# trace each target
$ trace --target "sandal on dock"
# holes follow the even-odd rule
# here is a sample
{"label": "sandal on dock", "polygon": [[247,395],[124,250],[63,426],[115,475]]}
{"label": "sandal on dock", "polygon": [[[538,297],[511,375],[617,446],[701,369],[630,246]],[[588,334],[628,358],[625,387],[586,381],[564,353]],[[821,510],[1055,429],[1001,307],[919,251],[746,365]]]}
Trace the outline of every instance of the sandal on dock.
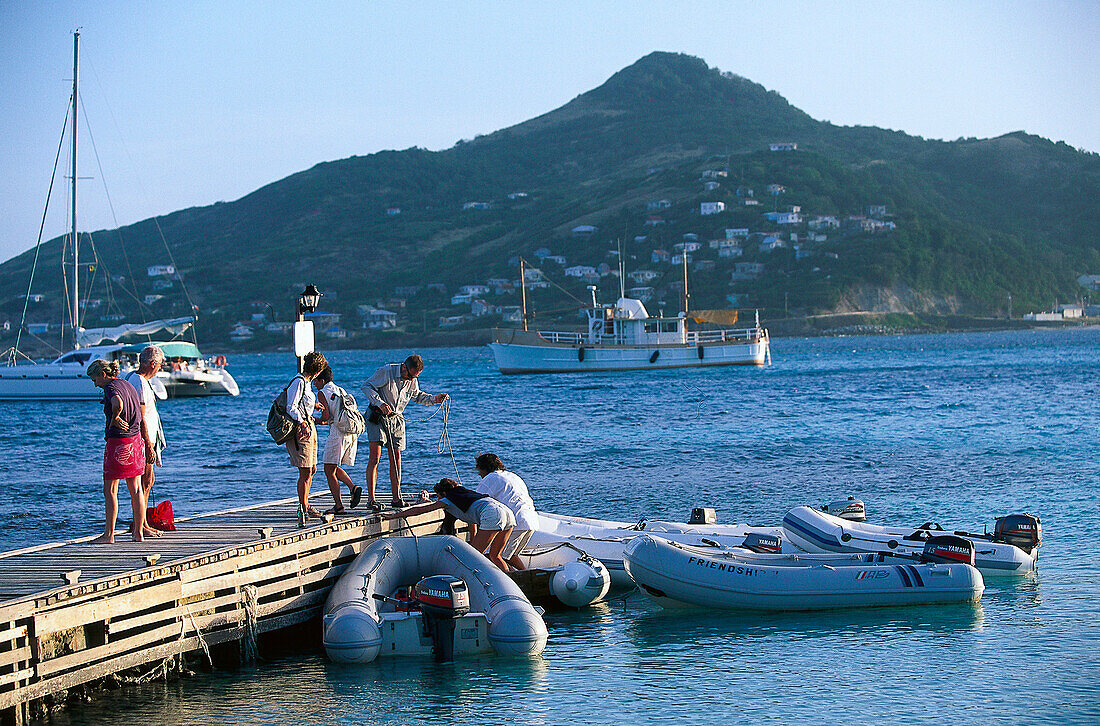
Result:
{"label": "sandal on dock", "polygon": [[404,500],[399,498],[400,499],[394,499],[391,503],[391,507],[397,509],[408,507],[408,503]]}
{"label": "sandal on dock", "polygon": [[305,509],[304,514],[310,518],[321,519],[324,515],[318,510],[314,507],[310,506]]}
{"label": "sandal on dock", "polygon": [[368,508],[373,512],[380,512],[384,511],[385,507],[380,503],[375,500],[371,500],[368,504]]}
{"label": "sandal on dock", "polygon": [[361,486],[354,486],[351,492],[350,504],[349,508],[353,509],[357,507],[361,500],[363,494],[363,490]]}
{"label": "sandal on dock", "polygon": [[339,507],[333,507],[325,511],[325,515],[339,516],[346,515],[347,511],[343,506]]}

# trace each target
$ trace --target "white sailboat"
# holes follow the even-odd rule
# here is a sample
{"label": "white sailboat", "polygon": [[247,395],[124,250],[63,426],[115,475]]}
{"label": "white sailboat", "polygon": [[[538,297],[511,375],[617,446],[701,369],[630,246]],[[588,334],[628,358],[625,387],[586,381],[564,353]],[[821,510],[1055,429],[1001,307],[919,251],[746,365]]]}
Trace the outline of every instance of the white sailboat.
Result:
{"label": "white sailboat", "polygon": [[523,306],[523,329],[494,329],[491,349],[497,366],[503,374],[615,371],[739,365],[763,365],[770,362],[769,335],[756,318],[753,328],[736,329],[724,327],[710,330],[689,330],[686,258],[684,264],[684,312],[675,318],[651,317],[641,300],[626,297],[622,285],[622,271],[620,263],[620,297],[614,305],[598,305],[595,286],[588,287],[592,295],[592,307],[587,313],[587,331],[569,331],[527,330],[525,270],[521,259],[520,277]]}
{"label": "white sailboat", "polygon": [[[145,344],[128,344],[118,341],[127,336],[149,336],[164,331],[177,337],[193,325],[195,317],[186,317],[90,329],[81,328],[80,306],[79,241],[77,226],[77,141],[79,97],[79,32],[75,32],[71,124],[71,238],[73,252],[71,281],[66,278],[66,286],[71,282],[71,305],[67,308],[68,327],[71,332],[73,349],[49,363],[40,363],[21,355],[18,343],[8,351],[6,365],[0,365],[0,400],[99,400],[101,393],[86,377],[86,364],[97,358],[119,361],[122,372],[136,368],[138,355]],[[150,381],[155,394],[161,399],[173,395],[237,395],[239,391],[237,384],[224,366],[224,358],[209,360],[203,358],[194,344],[170,339],[164,342],[152,341],[161,346],[191,346],[173,354],[166,349],[165,369]],[[106,346],[103,341],[116,341]]]}

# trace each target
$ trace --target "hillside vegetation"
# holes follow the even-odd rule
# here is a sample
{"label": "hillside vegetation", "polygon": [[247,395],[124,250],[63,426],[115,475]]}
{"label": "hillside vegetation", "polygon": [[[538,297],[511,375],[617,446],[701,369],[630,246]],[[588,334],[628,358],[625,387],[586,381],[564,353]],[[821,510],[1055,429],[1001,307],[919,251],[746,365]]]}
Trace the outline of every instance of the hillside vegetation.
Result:
{"label": "hillside vegetation", "polygon": [[[653,270],[650,306],[679,311],[681,267],[653,259],[653,252],[697,240],[703,249],[690,252],[689,278],[694,308],[759,308],[763,318],[855,310],[869,304],[882,310],[999,316],[1007,313],[1041,309],[1085,295],[1075,278],[1100,270],[1100,157],[1019,131],[997,138],[932,141],[878,128],[837,126],[812,119],[773,91],[684,55],[654,52],[562,107],[518,125],[435,152],[414,148],[318,164],[234,201],[178,211],[157,220],[200,314],[200,342],[222,343],[236,324],[258,314],[289,320],[300,285],[314,281],[325,293],[322,309],[343,314],[342,328],[358,329],[361,304],[395,310],[402,330],[433,332],[443,316],[459,327],[486,327],[495,316],[461,321],[472,307],[450,302],[459,286],[517,277],[516,257],[535,262],[539,248],[573,265],[618,267],[614,252],[621,243],[627,271]],[[94,233],[98,263],[85,282],[102,306],[88,309],[87,327],[108,311],[136,319],[135,299],[157,291],[165,297],[144,307],[145,318],[187,313],[189,304],[174,286],[156,291],[145,268],[168,262],[156,224],[148,220],[115,231]],[[59,237],[42,247],[35,290],[46,298],[31,306],[30,321],[60,320]],[[18,324],[33,250],[0,265],[0,315]],[[586,284],[596,284],[604,301],[618,296],[618,277],[569,278],[554,262],[540,263],[547,278],[587,300]],[[574,319],[577,303],[555,287],[531,291],[532,305],[542,318]],[[750,237],[735,233],[740,256],[721,256],[708,243],[747,228]],[[481,297],[491,306],[517,306],[519,296],[497,287]],[[779,225],[764,213],[800,207],[801,222]],[[277,344],[280,335],[255,326],[258,343]],[[704,202],[722,202],[725,211],[701,215]],[[773,142],[796,142],[797,151],[769,151]],[[597,228],[593,234],[573,234],[579,224]],[[463,209],[471,201],[488,207]]]}

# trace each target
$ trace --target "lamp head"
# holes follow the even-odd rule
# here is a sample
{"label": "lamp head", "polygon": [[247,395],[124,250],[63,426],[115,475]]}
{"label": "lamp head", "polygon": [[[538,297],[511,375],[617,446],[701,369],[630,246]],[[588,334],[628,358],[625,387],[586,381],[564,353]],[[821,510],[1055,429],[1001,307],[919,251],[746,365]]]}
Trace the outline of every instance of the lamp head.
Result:
{"label": "lamp head", "polygon": [[316,311],[320,297],[324,294],[316,289],[315,284],[309,283],[301,294],[299,300],[300,307],[303,313],[311,313]]}

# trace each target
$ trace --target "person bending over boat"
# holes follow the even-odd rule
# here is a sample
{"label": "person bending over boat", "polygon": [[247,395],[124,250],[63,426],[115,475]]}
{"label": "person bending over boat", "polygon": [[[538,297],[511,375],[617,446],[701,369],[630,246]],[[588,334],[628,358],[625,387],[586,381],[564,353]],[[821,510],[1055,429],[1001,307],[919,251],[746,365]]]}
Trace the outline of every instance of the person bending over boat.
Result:
{"label": "person bending over boat", "polygon": [[131,499],[133,514],[132,540],[142,542],[147,528],[145,522],[146,502],[140,480],[146,469],[145,443],[142,437],[142,423],[140,401],[137,391],[132,384],[118,378],[119,362],[96,359],[87,367],[87,375],[97,387],[103,389],[103,406],[106,422],[103,464],[103,487],[106,513],[104,531],[93,543],[113,543],[118,511],[117,491],[119,478],[126,480]]}
{"label": "person bending over boat", "polygon": [[313,411],[319,408],[310,383],[328,365],[323,353],[315,351],[307,354],[303,360],[302,373],[298,374],[288,386],[286,402],[287,416],[297,423],[295,431],[287,441],[286,446],[291,465],[298,469],[297,491],[299,502],[299,526],[304,526],[306,517],[321,518],[321,512],[308,504],[308,498],[314,473],[316,469],[317,431],[313,419]]}
{"label": "person bending over boat", "polygon": [[337,516],[346,513],[341,496],[341,482],[348,486],[350,498],[350,508],[354,508],[358,505],[363,492],[362,487],[355,485],[343,467],[350,467],[354,465],[357,451],[358,435],[340,430],[335,423],[343,408],[343,397],[347,391],[333,383],[333,373],[330,366],[326,366],[314,381],[318,388],[318,400],[322,407],[322,415],[319,423],[328,424],[329,428],[322,460],[326,477],[334,502],[333,508],[327,512]]}
{"label": "person bending over boat", "polygon": [[489,496],[465,488],[452,479],[443,478],[433,488],[438,497],[436,501],[414,506],[405,510],[382,515],[387,519],[402,518],[444,509],[454,517],[471,525],[471,546],[486,555],[490,561],[504,572],[510,571],[508,565],[500,555],[516,523],[513,514],[505,505]]}
{"label": "person bending over boat", "polygon": [[506,470],[505,466],[498,456],[492,453],[483,453],[476,458],[476,464],[481,480],[476,489],[478,493],[486,494],[508,507],[515,517],[516,524],[500,555],[516,570],[526,569],[519,554],[530,539],[533,530],[537,528],[538,521],[535,507],[524,480],[514,473]]}
{"label": "person bending over boat", "polygon": [[368,502],[373,511],[380,511],[384,508],[376,501],[375,494],[378,467],[383,445],[389,451],[389,471],[392,494],[392,506],[397,507],[406,506],[400,495],[401,475],[401,452],[406,448],[405,427],[403,411],[411,400],[426,406],[441,403],[449,397],[444,392],[434,396],[420,390],[417,379],[424,367],[422,358],[418,355],[411,355],[402,363],[382,365],[360,388],[369,399],[370,413],[365,426],[369,444],[369,457],[366,471]]}
{"label": "person bending over boat", "polygon": [[[145,448],[145,468],[141,482],[144,498],[148,501],[155,479],[154,466],[162,466],[161,454],[166,444],[162,423],[156,405],[156,397],[149,382],[159,371],[164,360],[164,353],[157,345],[147,345],[139,354],[138,368],[128,373],[125,379],[138,391],[142,419],[141,433]],[[147,526],[145,530],[145,535],[156,534],[156,530]]]}

